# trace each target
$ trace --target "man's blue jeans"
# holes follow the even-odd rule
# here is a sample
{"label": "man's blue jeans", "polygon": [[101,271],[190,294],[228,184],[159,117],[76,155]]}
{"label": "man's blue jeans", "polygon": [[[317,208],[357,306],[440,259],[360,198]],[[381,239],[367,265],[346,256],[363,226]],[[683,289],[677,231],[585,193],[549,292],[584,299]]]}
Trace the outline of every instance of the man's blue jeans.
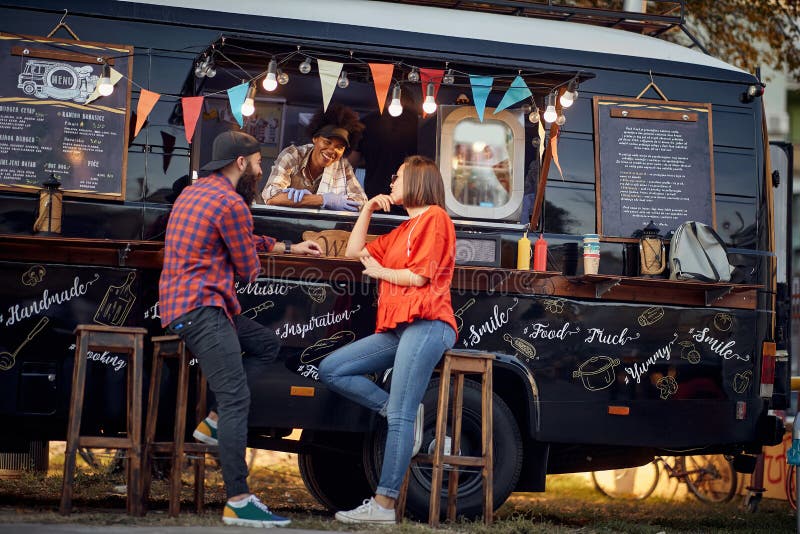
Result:
{"label": "man's blue jeans", "polygon": [[[411,458],[413,443],[413,427],[418,407],[424,395],[434,368],[445,351],[454,345],[456,335],[450,324],[437,320],[418,320],[408,324],[404,324],[391,331],[374,334],[356,341],[339,349],[324,359],[319,366],[320,379],[333,390],[352,400],[386,416],[388,423],[388,430],[381,476],[376,493],[395,499],[399,494],[399,490]],[[363,375],[393,367],[390,393]]]}
{"label": "man's blue jeans", "polygon": [[183,339],[192,355],[197,358],[216,400],[216,408],[219,418],[217,431],[221,469],[228,498],[241,494],[249,493],[247,482],[248,471],[245,459],[250,401],[250,392],[247,381],[247,375],[254,376],[277,357],[280,346],[279,340],[272,331],[256,322],[239,315],[234,317],[235,327],[221,308],[207,306],[194,309],[181,316],[169,325],[169,330]]}

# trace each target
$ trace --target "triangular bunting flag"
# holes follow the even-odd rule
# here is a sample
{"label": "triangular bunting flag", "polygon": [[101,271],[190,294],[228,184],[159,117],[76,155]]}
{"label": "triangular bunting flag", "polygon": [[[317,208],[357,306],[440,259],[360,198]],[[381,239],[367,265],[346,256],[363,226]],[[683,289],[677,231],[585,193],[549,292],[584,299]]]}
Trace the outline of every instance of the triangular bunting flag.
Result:
{"label": "triangular bunting flag", "polygon": [[343,66],[343,63],[318,59],[317,61],[323,98],[323,109],[326,111],[334,91]]}
{"label": "triangular bunting flag", "polygon": [[[423,101],[427,94],[427,88],[428,84],[433,84],[433,95],[436,100],[444,73],[444,69],[436,69],[420,68],[419,70]],[[428,115],[423,111],[423,117]]]}
{"label": "triangular bunting flag", "polygon": [[496,114],[503,110],[520,101],[531,96],[531,92],[522,77],[518,75],[514,80],[494,112]]}
{"label": "triangular bunting flag", "polygon": [[136,124],[133,136],[137,136],[156,103],[160,98],[161,94],[150,91],[146,89],[142,89],[140,95],[137,106],[136,117]]}
{"label": "triangular bunting flag", "polygon": [[373,79],[376,95],[380,112],[382,115],[390,84],[391,86],[392,76],[394,68],[394,64],[372,63],[368,63],[369,67],[371,71]]}
{"label": "triangular bunting flag", "polygon": [[185,97],[181,98],[184,126],[187,142],[191,144],[196,125],[203,105],[204,97],[202,96],[198,96],[194,97]]}
{"label": "triangular bunting flag", "polygon": [[[109,71],[110,79],[112,86],[115,86],[123,76],[122,74],[111,67],[109,67]],[[99,92],[97,86],[96,86],[94,90],[90,96],[89,96],[84,104],[87,105],[98,98],[102,96]]]}
{"label": "triangular bunting flag", "polygon": [[486,102],[491,91],[493,82],[493,77],[485,76],[480,76],[470,75],[470,81],[472,89],[473,99],[475,107],[481,122],[483,121]]}
{"label": "triangular bunting flag", "polygon": [[246,82],[228,89],[227,92],[232,113],[241,128],[243,125],[243,117],[241,112],[241,108],[247,95],[249,84]]}

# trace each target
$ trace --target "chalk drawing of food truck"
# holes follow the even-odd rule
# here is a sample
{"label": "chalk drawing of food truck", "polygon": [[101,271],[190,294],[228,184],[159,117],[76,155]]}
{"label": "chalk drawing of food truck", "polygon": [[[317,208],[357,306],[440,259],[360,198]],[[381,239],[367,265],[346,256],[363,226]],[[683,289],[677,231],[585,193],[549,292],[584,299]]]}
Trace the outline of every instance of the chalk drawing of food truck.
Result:
{"label": "chalk drawing of food truck", "polygon": [[93,92],[97,84],[98,76],[93,73],[93,67],[88,65],[77,67],[64,63],[31,59],[26,62],[23,72],[18,76],[18,87],[27,95],[43,99],[50,98],[61,100],[72,100],[78,103],[84,103]]}

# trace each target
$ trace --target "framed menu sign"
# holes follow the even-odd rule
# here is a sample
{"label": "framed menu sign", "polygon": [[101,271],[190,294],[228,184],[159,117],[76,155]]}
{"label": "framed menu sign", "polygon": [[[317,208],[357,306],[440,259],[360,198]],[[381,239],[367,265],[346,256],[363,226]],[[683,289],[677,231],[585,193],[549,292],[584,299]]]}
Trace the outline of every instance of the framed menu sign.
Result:
{"label": "framed menu sign", "polygon": [[595,96],[593,102],[595,133],[595,157],[597,224],[598,232],[606,237],[632,238],[652,220],[664,235],[686,221],[696,221],[715,226],[713,146],[710,104]]}
{"label": "framed menu sign", "polygon": [[[67,195],[118,200],[124,200],[133,48],[129,46],[37,37],[16,36],[0,33],[0,126],[0,189],[36,192],[52,172],[62,183],[62,188]],[[115,85],[112,95],[100,96],[95,91],[105,63],[124,76]]]}

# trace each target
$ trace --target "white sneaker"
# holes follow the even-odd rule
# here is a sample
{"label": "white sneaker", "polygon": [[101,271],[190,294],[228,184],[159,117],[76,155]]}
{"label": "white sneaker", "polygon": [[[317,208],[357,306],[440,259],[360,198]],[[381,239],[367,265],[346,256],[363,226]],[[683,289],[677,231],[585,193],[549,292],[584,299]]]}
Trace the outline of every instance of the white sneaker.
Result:
{"label": "white sneaker", "polygon": [[412,457],[417,455],[421,449],[424,429],[424,404],[420,402],[414,424],[414,439],[412,451]]}
{"label": "white sneaker", "polygon": [[335,519],[344,523],[384,524],[394,524],[396,521],[395,509],[386,509],[382,507],[372,498],[363,500],[363,504],[352,510],[348,511],[340,511],[335,514]]}

